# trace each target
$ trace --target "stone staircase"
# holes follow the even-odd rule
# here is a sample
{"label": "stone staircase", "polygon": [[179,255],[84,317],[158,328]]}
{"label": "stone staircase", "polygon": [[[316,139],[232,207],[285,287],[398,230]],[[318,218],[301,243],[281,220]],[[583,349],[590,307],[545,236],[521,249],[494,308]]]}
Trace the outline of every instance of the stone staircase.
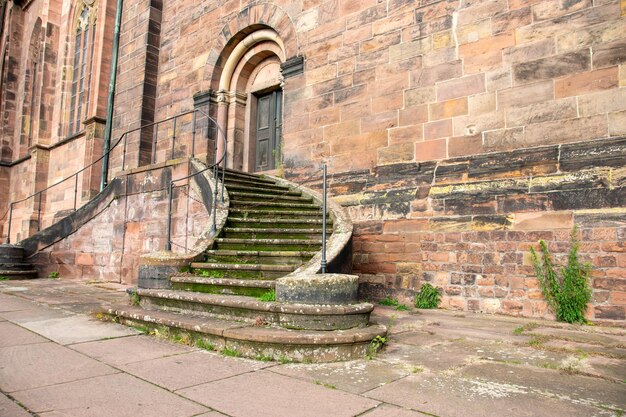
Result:
{"label": "stone staircase", "polygon": [[[243,356],[281,360],[320,362],[360,358],[365,355],[373,338],[385,334],[385,326],[369,325],[369,317],[374,305],[367,303],[335,304],[321,305],[274,302],[276,279],[287,276],[296,276],[322,248],[322,211],[315,199],[293,186],[288,186],[268,177],[227,170],[224,181],[230,200],[230,205],[226,224],[205,253],[203,262],[192,262],[185,272],[171,274],[168,289],[138,288],[133,296],[136,306],[111,308],[106,313],[118,321],[144,329],[175,335],[198,345],[236,353]],[[331,234],[335,225],[332,212],[327,221],[327,233]]]}
{"label": "stone staircase", "polygon": [[0,279],[4,280],[5,279],[30,279],[37,278],[37,272],[32,265],[24,261],[24,248],[18,245],[2,244],[0,247]]}

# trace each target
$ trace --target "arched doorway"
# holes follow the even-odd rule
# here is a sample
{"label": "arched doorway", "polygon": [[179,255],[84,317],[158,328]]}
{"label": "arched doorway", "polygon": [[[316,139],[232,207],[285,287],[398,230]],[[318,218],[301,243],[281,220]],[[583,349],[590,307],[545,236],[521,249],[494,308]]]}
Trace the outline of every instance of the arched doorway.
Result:
{"label": "arched doorway", "polygon": [[272,29],[267,27],[249,27],[234,36],[224,49],[220,58],[221,65],[216,68],[220,75],[214,79],[219,82],[214,94],[217,105],[217,121],[225,129],[228,142],[227,157],[227,166],[232,168],[249,172],[258,172],[276,169],[280,164],[281,156],[282,110],[283,106],[281,64],[286,61],[283,43],[278,34]]}

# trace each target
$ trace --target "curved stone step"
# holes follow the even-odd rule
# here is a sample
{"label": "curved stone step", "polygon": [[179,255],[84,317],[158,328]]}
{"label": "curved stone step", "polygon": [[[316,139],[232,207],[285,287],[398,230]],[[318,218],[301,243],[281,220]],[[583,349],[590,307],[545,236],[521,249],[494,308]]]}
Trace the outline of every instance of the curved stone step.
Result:
{"label": "curved stone step", "polygon": [[230,203],[232,207],[247,207],[259,209],[260,208],[278,208],[287,211],[312,211],[321,216],[321,208],[311,203],[282,202],[268,201],[257,201],[239,200],[231,197]]}
{"label": "curved stone step", "polygon": [[[294,219],[305,218],[321,218],[321,210],[317,211],[306,210],[280,210],[256,208],[231,207],[229,211],[229,219],[236,219],[245,218],[246,215],[255,215],[264,218],[274,218],[277,216],[281,216],[286,215],[293,216]],[[231,217],[231,213],[236,215],[232,216]]]}
{"label": "curved stone step", "polygon": [[[269,225],[280,228],[309,228],[313,226],[319,226],[321,229],[322,223],[322,218],[306,218],[302,219],[294,218],[241,218],[239,217],[235,218],[231,217],[227,221],[227,227],[265,228]],[[327,229],[332,226],[332,219],[327,219]]]}
{"label": "curved stone step", "polygon": [[296,252],[309,251],[318,251],[321,246],[321,239],[270,239],[228,238],[217,238],[215,241],[215,249],[245,250],[266,251],[271,251],[275,250],[282,251],[292,251]]}
{"label": "curved stone step", "polygon": [[240,264],[221,263],[193,262],[195,263],[191,263],[191,267],[195,269],[206,269],[229,270],[261,271],[291,272],[295,269],[292,265],[259,264],[248,264],[238,263]]}
{"label": "curved stone step", "polygon": [[217,350],[229,349],[249,358],[271,358],[275,360],[288,360],[296,362],[328,362],[361,359],[369,352],[371,339],[386,335],[386,328],[381,325],[370,325],[366,327],[335,331],[296,331],[280,328],[253,325],[190,314],[183,315],[171,312],[159,311],[147,311],[136,307],[120,306],[107,309],[104,314],[115,321],[132,326],[140,327],[144,330],[167,329],[171,335],[185,336],[194,345],[212,347]]}
{"label": "curved stone step", "polygon": [[331,330],[348,329],[360,326],[365,326],[368,322],[373,305],[368,303],[363,303],[347,305],[319,305],[291,304],[275,302],[264,302],[254,298],[245,296],[211,294],[185,291],[168,290],[136,289],[142,307],[149,309],[156,309],[184,313],[203,314],[214,317],[232,319],[249,322],[256,322],[260,319],[264,322],[278,325],[285,328],[311,330]]}
{"label": "curved stone step", "polygon": [[[278,229],[245,228],[238,228],[224,227],[222,237],[227,238],[250,239],[273,239],[277,238],[284,239],[316,239],[322,237],[322,229]],[[332,233],[332,229],[327,229],[327,233],[328,237]]]}
{"label": "curved stone step", "polygon": [[287,202],[297,202],[309,204],[313,204],[312,199],[310,198],[299,196],[292,196],[281,193],[271,194],[232,191],[228,188],[229,195],[232,200],[239,201],[263,201],[270,200],[268,201]]}
{"label": "curved stone step", "polygon": [[[227,168],[225,171],[225,178],[226,180],[234,178],[238,178],[252,181],[267,182],[274,184],[275,183],[272,179],[265,178],[261,175],[252,173],[248,173],[239,171],[231,170]],[[222,170],[220,169],[218,176],[222,179]]]}
{"label": "curved stone step", "polygon": [[171,289],[215,294],[232,295],[241,295],[255,297],[259,297],[274,289],[276,283],[271,280],[249,280],[222,278],[209,278],[185,275],[187,276],[174,276],[170,277]]}
{"label": "curved stone step", "polygon": [[239,184],[235,183],[227,184],[228,192],[244,192],[260,194],[282,195],[295,196],[300,196],[303,194],[299,191],[293,191],[286,187],[281,187],[277,186],[273,187],[263,187],[244,185]]}
{"label": "curved stone step", "polygon": [[25,263],[16,263],[0,262],[0,270],[7,271],[18,271],[29,270],[33,270],[33,266],[31,264]]}

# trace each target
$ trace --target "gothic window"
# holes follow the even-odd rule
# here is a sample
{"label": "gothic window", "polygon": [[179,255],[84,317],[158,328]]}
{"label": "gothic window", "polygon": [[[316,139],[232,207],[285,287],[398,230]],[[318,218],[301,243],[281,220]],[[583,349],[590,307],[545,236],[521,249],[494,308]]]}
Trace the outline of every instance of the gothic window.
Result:
{"label": "gothic window", "polygon": [[77,20],[76,27],[73,40],[74,44],[72,60],[72,66],[70,96],[69,123],[68,134],[72,135],[79,132],[83,129],[82,122],[86,117],[87,111],[89,106],[90,92],[89,86],[91,78],[92,65],[95,36],[95,10],[85,4]]}

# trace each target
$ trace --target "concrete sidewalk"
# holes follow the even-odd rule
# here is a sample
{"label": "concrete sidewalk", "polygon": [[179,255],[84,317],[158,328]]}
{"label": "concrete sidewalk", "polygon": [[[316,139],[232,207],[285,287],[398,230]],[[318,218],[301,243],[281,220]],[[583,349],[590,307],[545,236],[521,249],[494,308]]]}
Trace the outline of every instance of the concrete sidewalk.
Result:
{"label": "concrete sidewalk", "polygon": [[449,416],[622,416],[626,409],[626,330],[595,326],[580,327],[505,317],[437,311],[400,312],[388,307],[376,309],[375,320],[392,324],[388,346],[373,359],[329,364],[285,364],[234,358],[159,339],[116,324],[96,321],[88,314],[101,306],[127,298],[119,285],[96,286],[71,281],[42,279],[31,281],[0,281],[0,417],[43,416],[135,416],[327,416],[404,417],[426,415]]}

